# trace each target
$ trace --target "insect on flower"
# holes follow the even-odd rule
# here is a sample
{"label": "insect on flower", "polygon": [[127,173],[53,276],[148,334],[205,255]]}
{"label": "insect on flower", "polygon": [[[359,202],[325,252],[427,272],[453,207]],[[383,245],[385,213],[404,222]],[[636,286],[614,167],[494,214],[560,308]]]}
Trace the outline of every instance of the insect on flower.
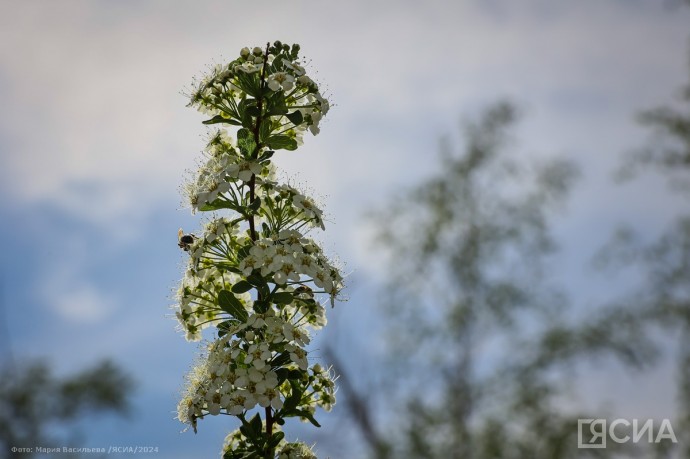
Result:
{"label": "insect on flower", "polygon": [[300,285],[299,287],[295,289],[295,294],[296,294],[305,299],[313,299],[314,295],[313,290],[309,287],[305,285]]}
{"label": "insect on flower", "polygon": [[185,234],[181,227],[178,231],[178,246],[185,251],[189,251],[190,248],[197,238],[191,234]]}

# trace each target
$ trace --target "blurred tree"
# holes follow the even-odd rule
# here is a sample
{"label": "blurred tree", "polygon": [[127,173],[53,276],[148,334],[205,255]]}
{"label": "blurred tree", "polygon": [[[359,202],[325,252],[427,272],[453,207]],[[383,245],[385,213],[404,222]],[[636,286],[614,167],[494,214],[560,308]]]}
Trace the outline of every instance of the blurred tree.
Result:
{"label": "blurred tree", "polygon": [[[60,379],[53,376],[49,366],[43,362],[36,362],[19,365],[6,364],[0,372],[0,457],[13,457],[10,453],[12,447],[34,448],[38,446],[47,448],[65,446],[65,441],[61,442],[50,433],[56,426],[63,430],[65,426],[99,412],[114,412],[120,415],[127,414],[129,407],[127,398],[133,387],[133,380],[112,362],[106,360],[80,373]],[[24,458],[34,457],[35,454],[20,454]]]}
{"label": "blurred tree", "polygon": [[[344,401],[373,458],[558,459],[605,457],[690,458],[690,209],[684,209],[655,242],[643,243],[633,227],[622,228],[596,258],[601,266],[634,273],[638,283],[629,285],[617,300],[591,308],[574,305],[550,283],[548,274],[556,246],[549,233],[552,216],[563,204],[578,172],[572,164],[560,160],[534,165],[506,150],[509,129],[517,116],[513,106],[503,103],[490,108],[479,121],[466,127],[464,151],[454,153],[446,142],[442,150],[440,172],[405,193],[398,194],[374,220],[379,230],[377,244],[386,255],[389,283],[385,289],[386,327],[391,335],[386,373],[390,379],[371,394],[361,393],[345,367],[336,361]],[[596,359],[641,370],[658,363],[662,350],[676,357],[677,418],[671,421],[679,443],[663,442],[657,445],[608,443],[607,449],[577,449],[577,418],[591,418],[569,402],[580,361]],[[621,177],[630,179],[640,172],[657,173],[668,179],[671,191],[690,198],[690,83],[675,104],[644,112],[639,120],[654,133],[651,143],[627,156]],[[373,407],[386,407],[380,416]]]}
{"label": "blurred tree", "polygon": [[376,219],[379,233],[378,243],[387,256],[390,282],[386,289],[386,325],[390,332],[391,379],[380,393],[387,397],[384,425],[375,423],[370,403],[356,390],[343,366],[336,366],[342,374],[341,386],[352,417],[362,432],[374,458],[501,458],[550,459],[650,454],[641,446],[613,444],[605,450],[577,448],[577,419],[591,417],[566,406],[576,363],[583,358],[612,358],[637,369],[655,363],[657,354],[648,329],[648,316],[641,315],[639,309],[608,305],[594,312],[570,307],[567,298],[549,284],[547,273],[556,245],[549,233],[550,217],[561,208],[578,171],[570,162],[558,160],[538,164],[506,155],[508,132],[517,115],[513,106],[504,102],[489,109],[478,123],[469,124],[464,132],[468,143],[462,153],[452,152],[447,143],[441,152],[441,171],[407,193],[397,196]]}
{"label": "blurred tree", "polygon": [[[629,181],[641,172],[661,174],[668,182],[671,193],[682,195],[685,208],[654,242],[644,243],[633,227],[622,227],[609,245],[602,250],[598,261],[618,272],[625,270],[637,270],[640,284],[625,295],[611,307],[633,311],[647,328],[647,333],[651,333],[653,327],[660,325],[667,336],[679,337],[676,344],[677,376],[678,418],[675,423],[679,431],[678,451],[683,457],[690,458],[690,209],[686,198],[690,198],[690,83],[681,92],[676,104],[647,111],[640,115],[640,122],[652,130],[652,139],[647,146],[631,153],[626,159],[619,178]],[[669,455],[673,451],[663,451]]]}

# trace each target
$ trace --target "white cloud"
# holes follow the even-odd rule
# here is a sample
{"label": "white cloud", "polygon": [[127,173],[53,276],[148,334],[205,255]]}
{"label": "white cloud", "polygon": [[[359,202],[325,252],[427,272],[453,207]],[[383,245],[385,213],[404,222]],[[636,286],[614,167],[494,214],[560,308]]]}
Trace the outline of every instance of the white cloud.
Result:
{"label": "white cloud", "polygon": [[59,317],[68,323],[75,324],[98,324],[110,316],[115,309],[115,302],[104,292],[89,283],[83,273],[76,269],[76,265],[67,262],[60,266],[57,266],[45,273],[38,290],[41,301]]}
{"label": "white cloud", "polygon": [[102,296],[104,295],[93,287],[88,285],[74,285],[62,292],[57,292],[51,296],[50,301],[55,309],[62,317],[71,321],[90,323],[98,322],[107,317],[112,310],[112,303]]}
{"label": "white cloud", "polygon": [[[519,9],[510,2],[494,2],[489,9],[484,2],[343,2],[324,5],[307,2],[259,6],[210,1],[190,5],[151,1],[144,5],[84,2],[8,3],[1,6],[0,49],[4,94],[0,117],[3,154],[0,186],[11,201],[21,205],[45,203],[119,235],[135,231],[157,205],[177,203],[182,170],[191,166],[201,146],[202,117],[186,107],[178,92],[212,57],[233,55],[240,46],[261,43],[267,38],[301,42],[318,79],[328,85],[337,104],[318,139],[308,139],[305,147],[278,160],[327,199],[328,209],[336,221],[330,237],[352,252],[361,242],[357,234],[358,213],[396,185],[417,181],[433,168],[437,136],[454,131],[459,113],[470,114],[502,94],[527,102],[534,121],[526,130],[537,149],[566,149],[597,168],[608,167],[604,147],[609,158],[625,145],[633,125],[619,122],[633,110],[666,97],[683,78],[687,11],[669,12],[653,6],[593,1],[581,2],[524,2]],[[612,124],[620,127],[609,133]]]}

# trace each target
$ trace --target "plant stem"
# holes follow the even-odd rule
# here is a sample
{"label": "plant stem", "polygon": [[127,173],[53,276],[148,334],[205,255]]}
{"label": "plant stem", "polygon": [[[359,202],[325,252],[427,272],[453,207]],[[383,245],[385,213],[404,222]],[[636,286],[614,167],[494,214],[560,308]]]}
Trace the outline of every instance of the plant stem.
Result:
{"label": "plant stem", "polygon": [[[261,150],[260,139],[260,129],[262,120],[263,108],[263,95],[266,84],[265,81],[266,68],[268,65],[268,59],[270,43],[267,43],[266,51],[264,57],[264,63],[261,74],[259,95],[257,101],[258,114],[253,133],[256,146],[251,159],[257,159]],[[265,416],[267,440],[271,438],[273,431],[273,422],[272,409],[270,406],[265,408]],[[250,204],[254,202],[255,198],[256,175],[252,175],[249,184],[249,190]],[[251,240],[256,242],[257,238],[253,212],[248,219]],[[271,448],[266,451],[265,459],[274,459],[274,450]],[[257,301],[262,299],[261,293],[257,293]]]}

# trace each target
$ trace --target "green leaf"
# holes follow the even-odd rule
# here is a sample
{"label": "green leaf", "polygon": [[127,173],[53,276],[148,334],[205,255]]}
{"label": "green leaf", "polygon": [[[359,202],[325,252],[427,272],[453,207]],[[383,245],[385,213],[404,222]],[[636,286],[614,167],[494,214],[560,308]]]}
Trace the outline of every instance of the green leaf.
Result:
{"label": "green leaf", "polygon": [[278,116],[286,115],[288,110],[286,106],[281,106],[275,107],[270,111],[268,113],[269,115],[273,115]]}
{"label": "green leaf", "polygon": [[248,318],[248,314],[242,303],[230,291],[224,290],[220,290],[218,297],[218,304],[221,309],[242,322],[246,322]]}
{"label": "green leaf", "polygon": [[236,274],[241,274],[241,272],[238,267],[231,265],[227,265],[229,264],[226,263],[222,264],[223,269]]}
{"label": "green leaf", "polygon": [[281,92],[277,92],[267,99],[267,113],[270,115],[284,115],[288,113],[288,109],[285,101],[284,96]]}
{"label": "green leaf", "polygon": [[277,376],[277,377],[279,384],[280,384],[286,380],[289,376],[290,371],[286,368],[281,368],[274,370]]}
{"label": "green leaf", "polygon": [[246,280],[257,288],[260,294],[264,297],[268,297],[270,294],[270,290],[266,281],[263,277],[255,273],[254,273],[249,276]]}
{"label": "green leaf", "polygon": [[224,201],[220,199],[217,199],[210,203],[207,203],[199,207],[199,211],[210,211],[222,209],[233,209],[234,211],[234,207],[231,202]]}
{"label": "green leaf", "polygon": [[286,117],[296,126],[300,125],[303,121],[303,116],[301,111],[297,110],[297,111],[287,114]]}
{"label": "green leaf", "polygon": [[254,437],[258,438],[262,433],[262,423],[260,415],[257,413],[252,418],[249,422],[249,426],[251,430],[254,435]]}
{"label": "green leaf", "polygon": [[258,96],[259,90],[259,72],[250,73],[246,73],[242,71],[237,71],[236,76],[238,81],[238,85],[243,91],[249,95],[254,97]]}
{"label": "green leaf", "polygon": [[260,126],[259,133],[259,137],[260,141],[263,141],[269,137],[272,131],[272,128],[270,119],[265,119],[267,120],[263,120]]}
{"label": "green leaf", "polygon": [[290,292],[278,292],[274,294],[272,298],[274,303],[279,304],[288,304],[292,302],[294,298],[293,294]]}
{"label": "green leaf", "polygon": [[251,156],[256,148],[256,144],[252,134],[247,128],[243,128],[237,131],[237,143],[239,148],[243,154],[247,157]]}
{"label": "green leaf", "polygon": [[297,411],[298,416],[302,417],[308,420],[316,427],[321,427],[321,426],[315,419],[312,414],[307,411],[301,410],[303,411]]}
{"label": "green leaf", "polygon": [[221,123],[234,125],[238,126],[242,124],[241,123],[235,120],[226,118],[221,116],[222,115],[217,115],[212,118],[208,120],[203,121],[202,124],[209,125]]}
{"label": "green leaf", "polygon": [[252,244],[247,244],[239,249],[237,252],[238,261],[241,261],[249,255]]}
{"label": "green leaf", "polygon": [[239,430],[247,439],[251,439],[252,437],[252,433],[248,423],[244,425],[242,425]]}
{"label": "green leaf", "polygon": [[274,358],[271,362],[271,366],[274,368],[282,367],[284,365],[290,362],[290,356],[289,352],[285,351],[275,357]]}
{"label": "green leaf", "polygon": [[241,119],[243,116],[244,118],[246,110],[247,106],[249,100],[252,100],[245,97],[240,100],[240,101],[237,105],[237,109]]}
{"label": "green leaf", "polygon": [[275,151],[271,150],[266,150],[259,158],[259,162],[262,162],[268,160],[274,155]]}
{"label": "green leaf", "polygon": [[238,106],[239,119],[241,120],[242,124],[245,128],[251,129],[253,120],[251,116],[247,111],[247,109],[249,102],[255,99],[248,99],[244,98],[239,102]]}
{"label": "green leaf", "polygon": [[254,311],[258,314],[263,314],[267,312],[270,306],[269,303],[263,300],[256,300],[253,305],[253,307]]}
{"label": "green leaf", "polygon": [[248,129],[244,128],[243,128],[239,130],[238,129],[237,135],[238,141],[241,140],[246,142],[247,138],[252,138],[252,134],[251,133]]}
{"label": "green leaf", "polygon": [[253,287],[250,283],[244,280],[241,280],[232,286],[231,290],[233,293],[240,294],[244,293],[252,289]]}
{"label": "green leaf", "polygon": [[297,144],[296,140],[290,137],[283,135],[276,135],[268,138],[265,142],[268,147],[274,149],[285,149],[291,151],[297,149]]}
{"label": "green leaf", "polygon": [[279,430],[279,432],[274,433],[269,440],[268,445],[269,448],[274,448],[283,440],[285,436],[283,432]]}
{"label": "green leaf", "polygon": [[257,106],[253,105],[249,105],[246,110],[246,113],[250,115],[250,116],[257,117],[259,116],[260,112]]}
{"label": "green leaf", "polygon": [[288,379],[295,380],[295,381],[302,380],[307,380],[308,378],[307,374],[305,371],[293,369],[294,370],[290,370],[288,377]]}
{"label": "green leaf", "polygon": [[250,203],[249,208],[254,212],[255,212],[260,208],[261,204],[261,198],[259,197],[257,197]]}
{"label": "green leaf", "polygon": [[292,390],[290,396],[285,399],[282,410],[286,413],[290,413],[294,411],[298,405],[301,400],[303,392],[298,386],[291,381]]}

